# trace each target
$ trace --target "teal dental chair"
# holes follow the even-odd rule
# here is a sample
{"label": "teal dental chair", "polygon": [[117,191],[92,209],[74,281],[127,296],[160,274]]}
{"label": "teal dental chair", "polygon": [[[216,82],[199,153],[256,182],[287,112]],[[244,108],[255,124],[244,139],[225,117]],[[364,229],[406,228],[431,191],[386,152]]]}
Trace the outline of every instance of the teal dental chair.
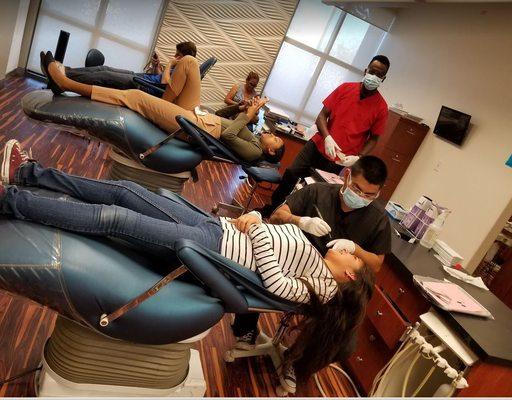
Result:
{"label": "teal dental chair", "polygon": [[[41,359],[42,369],[36,380],[37,394],[42,397],[132,396],[157,397],[185,396],[190,397],[204,396],[206,388],[198,352],[191,347],[206,334],[227,313],[268,312],[297,313],[298,306],[267,292],[257,274],[187,239],[176,243],[175,252],[168,251],[161,254],[144,254],[121,240],[81,235],[30,222],[15,220],[0,216],[0,289],[28,298],[59,313],[55,329],[45,346]],[[266,350],[257,354],[270,354],[275,364],[279,367],[283,349],[278,340],[267,339]],[[194,205],[172,192],[162,190],[159,194],[199,210]],[[48,196],[69,198],[51,191],[30,189]],[[229,353],[228,361],[245,354]],[[279,392],[285,394],[291,391],[284,388]]]}

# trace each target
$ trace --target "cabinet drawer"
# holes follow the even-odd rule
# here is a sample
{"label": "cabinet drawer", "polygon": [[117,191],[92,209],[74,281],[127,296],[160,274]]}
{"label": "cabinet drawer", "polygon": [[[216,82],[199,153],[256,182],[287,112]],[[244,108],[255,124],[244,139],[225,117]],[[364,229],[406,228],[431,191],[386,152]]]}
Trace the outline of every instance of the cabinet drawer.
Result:
{"label": "cabinet drawer", "polygon": [[408,325],[384,294],[379,287],[376,286],[374,293],[367,307],[367,316],[377,330],[379,334],[390,349],[394,349],[403,333]]}
{"label": "cabinet drawer", "polygon": [[420,315],[426,312],[430,307],[429,303],[419,292],[410,279],[404,279],[400,276],[387,264],[384,262],[377,276],[377,283],[400,311],[407,319],[411,323],[418,321]]}
{"label": "cabinet drawer", "polygon": [[411,156],[415,154],[422,142],[428,130],[428,127],[420,125],[409,120],[402,118],[392,133],[387,143],[387,146],[397,152]]}
{"label": "cabinet drawer", "polygon": [[397,152],[387,147],[382,149],[380,156],[385,163],[387,167],[388,171],[388,178],[392,181],[400,181],[408,166],[411,160],[412,159],[402,153]]}
{"label": "cabinet drawer", "polygon": [[393,352],[388,349],[369,320],[366,317],[358,331],[357,348],[353,355],[347,359],[348,366],[352,374],[366,393],[370,391],[374,379],[377,374],[384,366],[392,356]]}

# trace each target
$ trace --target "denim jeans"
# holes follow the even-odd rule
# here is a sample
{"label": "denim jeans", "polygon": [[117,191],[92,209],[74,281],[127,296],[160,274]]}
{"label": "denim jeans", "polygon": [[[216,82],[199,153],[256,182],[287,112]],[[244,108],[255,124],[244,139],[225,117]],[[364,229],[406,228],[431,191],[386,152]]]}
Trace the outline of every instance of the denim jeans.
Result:
{"label": "denim jeans", "polygon": [[35,163],[26,163],[17,172],[16,183],[22,186],[34,186],[69,195],[86,203],[63,199],[49,198],[35,194],[16,186],[7,186],[5,194],[0,200],[0,213],[12,215],[18,219],[29,220],[75,232],[101,236],[110,236],[120,238],[139,246],[146,246],[145,250],[149,251],[160,246],[173,250],[176,240],[183,238],[193,240],[215,251],[219,251],[223,232],[220,222],[217,218],[206,216],[186,206],[154,193],[132,182],[126,181],[102,181],[69,175],[54,169],[46,169]]}

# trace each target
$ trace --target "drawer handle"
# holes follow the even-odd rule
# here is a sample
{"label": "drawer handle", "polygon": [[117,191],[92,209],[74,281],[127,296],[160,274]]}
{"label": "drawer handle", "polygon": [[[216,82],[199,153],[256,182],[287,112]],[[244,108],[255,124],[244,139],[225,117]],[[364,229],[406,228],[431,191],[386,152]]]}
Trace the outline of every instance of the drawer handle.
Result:
{"label": "drawer handle", "polygon": [[377,310],[376,315],[380,317],[383,316],[383,312],[382,312],[379,310]]}
{"label": "drawer handle", "polygon": [[410,135],[415,135],[415,131],[411,128],[409,128],[408,130],[407,128],[407,133],[412,134]]}
{"label": "drawer handle", "polygon": [[403,288],[399,288],[398,290],[399,294],[405,294],[405,290]]}
{"label": "drawer handle", "polygon": [[357,356],[356,359],[357,362],[362,362],[363,360],[363,358],[359,356]]}
{"label": "drawer handle", "polygon": [[369,341],[372,342],[373,342],[377,339],[376,338],[372,333],[369,337]]}
{"label": "drawer handle", "polygon": [[392,157],[392,160],[396,162],[400,163],[400,159],[399,161],[398,156],[394,156],[396,157]]}

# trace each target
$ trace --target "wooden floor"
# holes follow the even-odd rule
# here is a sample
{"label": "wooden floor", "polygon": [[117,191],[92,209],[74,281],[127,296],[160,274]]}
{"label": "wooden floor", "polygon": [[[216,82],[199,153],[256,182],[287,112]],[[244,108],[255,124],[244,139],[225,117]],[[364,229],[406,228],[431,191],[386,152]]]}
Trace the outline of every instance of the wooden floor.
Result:
{"label": "wooden floor", "polygon": [[[58,168],[70,173],[93,178],[107,177],[110,165],[107,157],[109,146],[98,141],[80,137],[61,126],[43,123],[27,118],[21,109],[20,102],[24,94],[42,87],[42,83],[23,77],[11,77],[6,79],[4,88],[0,90],[0,149],[11,137],[19,140],[25,148],[32,147],[33,155],[45,166]],[[252,397],[277,396],[274,389],[277,382],[272,364],[268,358],[244,359],[227,365],[221,357],[234,341],[229,326],[232,317],[228,315],[212,329],[211,333],[198,344],[207,387],[207,396]],[[20,297],[0,291],[0,380],[36,366],[40,361],[44,344],[52,331],[56,316],[53,311]],[[244,190],[239,179],[242,172],[238,167],[225,164],[203,162],[198,169],[199,179],[197,183],[187,182],[183,195],[208,211],[216,201],[230,201],[234,195],[243,196]],[[354,396],[345,378],[331,368],[318,374],[328,396]],[[32,374],[0,387],[0,396],[35,396]],[[299,386],[297,396],[321,396],[313,380]],[[261,328],[268,333],[273,333],[278,320],[278,315],[265,315],[261,320]],[[254,207],[262,203],[257,198]]]}

